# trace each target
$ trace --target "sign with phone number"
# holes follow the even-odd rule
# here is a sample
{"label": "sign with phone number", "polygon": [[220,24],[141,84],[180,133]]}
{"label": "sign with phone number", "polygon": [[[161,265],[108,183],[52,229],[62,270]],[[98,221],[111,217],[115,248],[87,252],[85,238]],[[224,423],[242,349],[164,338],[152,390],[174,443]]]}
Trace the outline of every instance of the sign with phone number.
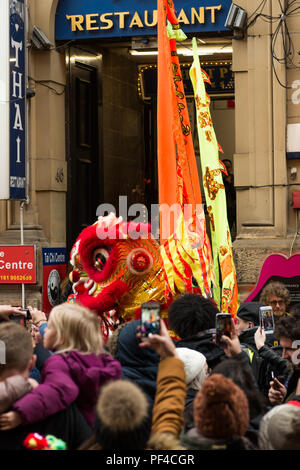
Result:
{"label": "sign with phone number", "polygon": [[19,276],[13,275],[7,276],[9,275],[0,275],[0,280],[4,282],[14,281],[12,282],[18,281],[27,282],[32,280],[32,276],[30,275]]}
{"label": "sign with phone number", "polygon": [[0,246],[0,283],[19,283],[34,284],[36,281],[35,247],[27,245],[19,245],[15,246]]}

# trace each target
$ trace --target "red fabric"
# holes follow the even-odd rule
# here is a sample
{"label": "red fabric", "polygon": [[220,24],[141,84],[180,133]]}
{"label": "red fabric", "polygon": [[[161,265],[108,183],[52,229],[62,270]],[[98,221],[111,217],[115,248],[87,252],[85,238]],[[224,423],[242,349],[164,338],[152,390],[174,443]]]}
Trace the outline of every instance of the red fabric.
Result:
{"label": "red fabric", "polygon": [[125,293],[129,292],[129,288],[124,282],[119,280],[114,282],[108,286],[103,289],[99,295],[95,297],[91,296],[86,292],[82,294],[78,294],[76,300],[84,306],[98,313],[107,311],[113,309],[117,305],[119,301]]}
{"label": "red fabric", "polygon": [[300,407],[300,402],[298,401],[290,401],[288,402],[287,403],[287,404],[295,406]]}

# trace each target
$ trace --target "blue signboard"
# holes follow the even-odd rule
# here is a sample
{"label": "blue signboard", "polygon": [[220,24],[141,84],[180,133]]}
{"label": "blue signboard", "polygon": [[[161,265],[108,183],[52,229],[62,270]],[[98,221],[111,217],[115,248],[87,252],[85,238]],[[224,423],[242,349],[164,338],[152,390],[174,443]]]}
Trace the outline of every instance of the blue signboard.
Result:
{"label": "blue signboard", "polygon": [[[122,37],[156,35],[157,27],[157,0],[84,0],[59,0],[56,15],[56,40],[63,40],[101,38]],[[185,33],[228,31],[224,26],[232,0],[175,0],[176,13],[180,24]]]}
{"label": "blue signboard", "polygon": [[26,200],[26,124],[25,120],[26,114],[26,88],[25,90],[26,66],[25,15],[25,9],[24,0],[10,0],[10,97],[10,161],[9,198],[17,200]]}
{"label": "blue signboard", "polygon": [[42,250],[42,254],[43,266],[52,265],[63,265],[67,264],[67,256],[66,249],[64,248],[43,248]]}

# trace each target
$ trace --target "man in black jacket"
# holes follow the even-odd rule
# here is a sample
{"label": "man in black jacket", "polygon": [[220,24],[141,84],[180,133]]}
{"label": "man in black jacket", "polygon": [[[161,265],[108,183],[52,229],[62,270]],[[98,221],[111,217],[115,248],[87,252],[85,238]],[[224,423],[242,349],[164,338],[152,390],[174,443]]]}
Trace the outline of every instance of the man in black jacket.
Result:
{"label": "man in black jacket", "polygon": [[215,333],[215,323],[216,315],[219,311],[215,303],[212,299],[206,298],[198,294],[185,294],[176,299],[170,306],[168,312],[168,325],[181,340],[176,341],[176,347],[184,347],[196,350],[202,353],[206,358],[209,368],[212,368],[225,358],[224,350],[213,342],[213,333]]}
{"label": "man in black jacket", "polygon": [[[279,356],[277,351],[271,348],[266,339],[268,335],[264,334],[262,342],[257,332],[259,325],[259,308],[263,305],[258,302],[244,302],[239,308],[237,314],[237,330],[242,349],[248,354],[253,373],[257,381],[260,390],[267,398],[269,392],[270,382],[274,376],[279,377],[285,383],[290,373],[290,369],[287,361]],[[269,342],[273,343],[273,339]]]}

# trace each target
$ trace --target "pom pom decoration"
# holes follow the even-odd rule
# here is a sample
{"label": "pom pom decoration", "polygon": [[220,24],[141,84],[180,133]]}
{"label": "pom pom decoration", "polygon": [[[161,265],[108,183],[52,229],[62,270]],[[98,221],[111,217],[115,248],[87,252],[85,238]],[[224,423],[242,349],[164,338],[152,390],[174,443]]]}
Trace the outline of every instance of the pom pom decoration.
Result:
{"label": "pom pom decoration", "polygon": [[131,251],[128,256],[127,259],[127,265],[129,270],[132,274],[139,275],[148,273],[151,269],[153,265],[153,258],[150,253],[146,251],[147,250],[141,248],[137,248],[137,249]]}
{"label": "pom pom decoration", "polygon": [[37,433],[30,433],[26,438],[23,443],[23,444],[27,449],[32,450],[43,450],[48,449],[48,443],[46,438],[42,436]]}
{"label": "pom pom decoration", "polygon": [[52,435],[48,435],[45,437],[37,433],[30,433],[26,438],[23,443],[24,447],[30,450],[66,450],[66,443],[60,439],[59,439]]}

